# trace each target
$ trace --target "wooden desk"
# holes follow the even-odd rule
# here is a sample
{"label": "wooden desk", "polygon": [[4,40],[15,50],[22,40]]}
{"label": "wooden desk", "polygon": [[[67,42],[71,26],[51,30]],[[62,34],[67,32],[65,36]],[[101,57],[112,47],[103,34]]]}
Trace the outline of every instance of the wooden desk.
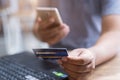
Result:
{"label": "wooden desk", "polygon": [[114,59],[106,63],[101,65],[94,70],[96,71],[93,71],[91,75],[90,75],[88,80],[120,80],[120,54],[118,54]]}

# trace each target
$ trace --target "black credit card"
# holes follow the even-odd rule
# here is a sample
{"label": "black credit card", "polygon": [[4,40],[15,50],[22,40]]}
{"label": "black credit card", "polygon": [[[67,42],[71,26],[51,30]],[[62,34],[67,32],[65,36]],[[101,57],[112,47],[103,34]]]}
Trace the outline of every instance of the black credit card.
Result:
{"label": "black credit card", "polygon": [[63,57],[68,56],[68,53],[66,48],[43,48],[39,49],[33,49],[34,52],[37,57],[40,57],[44,59],[53,59],[51,60],[57,59],[61,59]]}

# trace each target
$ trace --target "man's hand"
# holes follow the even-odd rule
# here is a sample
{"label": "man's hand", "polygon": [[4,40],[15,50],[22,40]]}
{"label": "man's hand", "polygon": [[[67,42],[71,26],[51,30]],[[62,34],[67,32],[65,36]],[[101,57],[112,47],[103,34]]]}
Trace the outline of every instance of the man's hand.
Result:
{"label": "man's hand", "polygon": [[52,45],[58,42],[63,38],[66,36],[67,36],[67,35],[69,32],[70,31],[68,26],[65,24],[60,24],[55,22],[54,19],[55,18],[50,18],[49,20],[43,21],[42,21],[39,17],[36,21],[33,31],[36,37],[40,40],[46,42],[51,45]]}
{"label": "man's hand", "polygon": [[80,49],[74,49],[74,50],[70,52],[68,57],[65,57],[60,60],[58,60],[58,63],[63,67],[64,71],[68,73],[70,80],[83,80],[84,79],[87,74],[88,76],[88,73],[92,71],[95,67],[95,55],[93,55],[93,53],[87,49],[82,49],[84,48]]}

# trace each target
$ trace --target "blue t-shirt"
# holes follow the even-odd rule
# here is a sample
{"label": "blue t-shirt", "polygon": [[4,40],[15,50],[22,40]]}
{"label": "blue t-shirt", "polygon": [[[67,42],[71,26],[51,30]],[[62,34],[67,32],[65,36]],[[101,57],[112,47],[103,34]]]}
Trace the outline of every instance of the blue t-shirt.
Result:
{"label": "blue t-shirt", "polygon": [[101,32],[101,27],[102,29],[101,22],[102,16],[113,14],[120,14],[120,0],[50,0],[54,2],[51,3],[57,4],[57,6],[59,10],[61,15],[64,22],[70,26],[70,32],[67,37],[66,37],[63,39],[58,43],[52,46],[53,47],[57,47],[61,48],[62,47],[70,49],[79,48],[87,48],[93,46],[99,37]]}

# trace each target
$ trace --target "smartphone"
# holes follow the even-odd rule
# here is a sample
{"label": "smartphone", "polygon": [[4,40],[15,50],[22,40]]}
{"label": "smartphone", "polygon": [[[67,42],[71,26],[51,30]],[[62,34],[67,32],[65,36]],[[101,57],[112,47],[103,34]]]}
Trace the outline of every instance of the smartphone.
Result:
{"label": "smartphone", "polygon": [[40,7],[38,8],[37,8],[36,12],[37,10],[37,17],[40,17],[42,20],[43,21],[47,20],[52,17],[53,18],[56,20],[54,21],[60,24],[62,23],[62,20],[59,12],[57,8],[51,7]]}

